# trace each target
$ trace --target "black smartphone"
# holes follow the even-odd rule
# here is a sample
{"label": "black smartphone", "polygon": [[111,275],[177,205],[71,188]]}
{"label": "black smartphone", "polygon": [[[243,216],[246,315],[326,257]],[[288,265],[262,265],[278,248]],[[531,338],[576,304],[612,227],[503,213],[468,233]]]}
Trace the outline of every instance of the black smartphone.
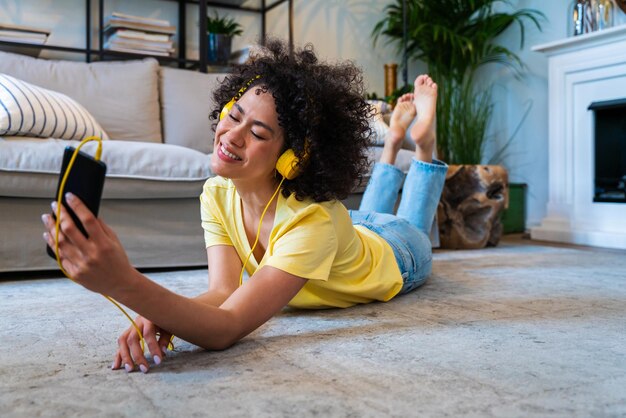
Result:
{"label": "black smartphone", "polygon": [[[65,198],[65,194],[70,192],[77,196],[89,209],[97,218],[104,185],[106,170],[106,164],[81,151],[79,151],[66,181],[62,198],[62,202],[65,208],[79,229],[85,237],[89,237],[82,224],[74,212],[68,205]],[[65,148],[62,165],[56,192],[54,197],[55,201],[58,195],[60,186],[70,161],[75,151],[74,147],[69,146]],[[46,245],[48,255],[56,260],[56,256],[54,250],[48,245]],[[52,213],[53,217],[56,221],[56,214]]]}

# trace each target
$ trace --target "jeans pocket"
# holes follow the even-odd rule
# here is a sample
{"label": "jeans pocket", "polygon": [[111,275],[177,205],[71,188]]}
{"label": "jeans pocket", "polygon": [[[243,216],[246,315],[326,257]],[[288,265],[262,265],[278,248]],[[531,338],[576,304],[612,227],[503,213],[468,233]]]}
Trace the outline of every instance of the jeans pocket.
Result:
{"label": "jeans pocket", "polygon": [[390,232],[390,239],[392,247],[397,256],[399,266],[403,275],[403,287],[400,294],[408,293],[424,284],[431,272],[432,264],[432,253],[430,241],[427,235],[407,222],[401,229],[395,228]]}
{"label": "jeans pocket", "polygon": [[416,260],[409,242],[411,238],[410,236],[414,233],[413,228],[408,222],[402,219],[398,219],[385,225],[379,234],[384,238],[391,247],[395,256],[400,270],[404,280],[408,280],[413,276],[416,269]]}

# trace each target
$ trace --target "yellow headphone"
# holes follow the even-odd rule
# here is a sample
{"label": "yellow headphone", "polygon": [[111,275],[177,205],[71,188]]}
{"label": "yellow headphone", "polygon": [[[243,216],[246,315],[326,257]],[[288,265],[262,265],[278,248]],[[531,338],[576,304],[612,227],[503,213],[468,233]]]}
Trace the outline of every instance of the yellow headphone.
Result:
{"label": "yellow headphone", "polygon": [[[296,178],[299,174],[299,167],[300,159],[297,157],[292,149],[288,149],[280,156],[276,164],[276,170],[285,178],[289,180]],[[237,100],[240,98],[250,85],[257,79],[261,78],[261,76],[257,75],[246,83],[238,92],[236,96],[232,98],[229,102],[225,104],[220,113],[219,118],[220,121],[227,116]]]}

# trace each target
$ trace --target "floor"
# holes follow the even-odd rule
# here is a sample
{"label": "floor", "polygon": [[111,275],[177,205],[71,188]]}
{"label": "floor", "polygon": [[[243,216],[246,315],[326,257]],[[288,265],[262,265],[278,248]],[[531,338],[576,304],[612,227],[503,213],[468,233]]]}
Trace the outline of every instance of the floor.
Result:
{"label": "floor", "polygon": [[[548,245],[509,235],[498,247],[471,251],[436,251],[433,276],[420,290],[392,301],[345,309],[311,312],[285,311],[228,351],[206,352],[177,339],[175,352],[147,374],[109,370],[117,335],[127,326],[126,319],[107,301],[61,278],[3,277],[0,281],[0,343],[0,417],[114,416],[151,417],[191,416],[232,417],[446,417],[626,417],[626,251]],[[206,272],[195,270],[147,273],[153,279],[183,294],[192,295],[206,287]]]}

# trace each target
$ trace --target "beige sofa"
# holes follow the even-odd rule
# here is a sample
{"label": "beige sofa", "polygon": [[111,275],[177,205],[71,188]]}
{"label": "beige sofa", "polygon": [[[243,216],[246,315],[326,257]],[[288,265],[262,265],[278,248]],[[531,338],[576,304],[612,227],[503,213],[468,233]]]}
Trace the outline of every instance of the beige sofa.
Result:
{"label": "beige sofa", "polygon": [[[209,161],[212,150],[213,133],[208,116],[212,103],[211,93],[213,85],[223,78],[224,74],[204,74],[191,71],[160,67],[154,59],[92,63],[44,60],[8,53],[0,52],[0,73],[68,96],[82,105],[108,134],[110,140],[104,141],[102,158],[108,168],[100,215],[117,232],[133,264],[139,268],[157,268],[207,265],[201,225],[198,198],[205,180],[211,176]],[[46,255],[40,215],[48,211],[56,188],[63,150],[68,145],[77,145],[78,141],[28,136],[0,135],[0,272],[57,269],[56,263]],[[397,161],[400,168],[408,170],[411,153],[404,150]],[[357,207],[359,199],[358,190],[346,202],[349,207]],[[370,150],[372,160],[380,155],[381,148],[375,146]],[[89,143],[82,149],[89,153],[94,153],[96,143]]]}

